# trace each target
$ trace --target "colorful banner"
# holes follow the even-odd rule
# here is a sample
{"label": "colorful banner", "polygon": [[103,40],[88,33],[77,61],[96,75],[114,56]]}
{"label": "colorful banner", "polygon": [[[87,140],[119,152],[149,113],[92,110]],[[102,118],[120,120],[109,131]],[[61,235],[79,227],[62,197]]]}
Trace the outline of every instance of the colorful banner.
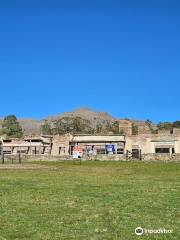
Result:
{"label": "colorful banner", "polygon": [[83,149],[81,147],[77,146],[76,145],[73,149],[73,158],[81,158],[83,155]]}
{"label": "colorful banner", "polygon": [[115,154],[116,151],[115,146],[114,144],[106,144],[105,147],[106,154]]}

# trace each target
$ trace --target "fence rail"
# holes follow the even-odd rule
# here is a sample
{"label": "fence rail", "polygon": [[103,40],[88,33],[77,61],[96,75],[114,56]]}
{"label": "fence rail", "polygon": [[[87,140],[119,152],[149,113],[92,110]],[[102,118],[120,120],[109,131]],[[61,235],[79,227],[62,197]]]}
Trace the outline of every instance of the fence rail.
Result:
{"label": "fence rail", "polygon": [[[2,153],[1,156],[2,164],[6,163],[4,162],[6,161],[4,160],[9,160],[13,163],[15,162],[13,161],[18,161],[18,163],[22,163],[22,157],[21,153],[15,154],[6,154]],[[6,159],[6,155],[7,156],[9,157]]]}

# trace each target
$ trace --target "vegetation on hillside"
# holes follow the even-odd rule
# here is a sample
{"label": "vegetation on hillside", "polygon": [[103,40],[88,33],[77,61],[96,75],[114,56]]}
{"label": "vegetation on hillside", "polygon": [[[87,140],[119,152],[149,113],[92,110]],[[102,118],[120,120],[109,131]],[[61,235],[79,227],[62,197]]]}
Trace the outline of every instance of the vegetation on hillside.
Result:
{"label": "vegetation on hillside", "polygon": [[84,119],[81,117],[75,116],[77,117],[62,117],[61,119],[55,120],[52,122],[48,122],[47,120],[42,124],[41,129],[42,134],[63,134],[67,133],[78,134],[106,134],[111,133],[115,134],[119,133],[119,125],[118,121],[110,121],[106,120],[102,121],[98,121],[97,124],[93,124],[90,120]]}
{"label": "vegetation on hillside", "polygon": [[160,122],[157,126],[158,129],[161,130],[172,130],[174,128],[180,128],[180,121],[176,121],[174,122]]}
{"label": "vegetation on hillside", "polygon": [[138,135],[138,126],[134,123],[132,123],[132,135]]}
{"label": "vegetation on hillside", "polygon": [[158,133],[158,129],[154,129],[153,124],[154,123],[150,120],[148,118],[145,122],[146,125],[148,126],[151,133],[154,134]]}
{"label": "vegetation on hillside", "polygon": [[[44,135],[61,134],[69,133],[76,134],[125,134],[121,128],[119,131],[119,121],[108,114],[107,113],[97,112],[87,109],[80,109],[74,111],[65,113],[57,116],[47,118],[43,121],[39,120],[29,119],[17,119],[15,115],[9,115],[4,118],[0,120],[0,135],[5,135],[8,137],[17,137],[19,138],[23,136],[23,133],[29,135],[29,134],[33,135],[46,134]],[[142,132],[155,134],[158,133],[158,130],[170,130],[170,131],[174,128],[180,128],[180,121],[170,122],[161,122],[158,124],[154,124],[151,120],[141,121],[132,120],[125,118],[132,123],[132,134],[137,135]]]}

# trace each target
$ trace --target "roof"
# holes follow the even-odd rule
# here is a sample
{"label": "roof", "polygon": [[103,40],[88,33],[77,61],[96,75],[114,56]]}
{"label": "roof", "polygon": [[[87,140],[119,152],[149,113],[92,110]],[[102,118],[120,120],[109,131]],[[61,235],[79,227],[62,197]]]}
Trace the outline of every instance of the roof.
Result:
{"label": "roof", "polygon": [[116,142],[125,141],[125,136],[123,135],[75,135],[71,140],[71,142]]}
{"label": "roof", "polygon": [[29,146],[33,147],[37,146],[35,147],[42,146],[41,142],[35,143],[28,143],[30,142],[24,143],[13,143],[9,142],[11,143],[3,143],[3,147],[31,147]]}

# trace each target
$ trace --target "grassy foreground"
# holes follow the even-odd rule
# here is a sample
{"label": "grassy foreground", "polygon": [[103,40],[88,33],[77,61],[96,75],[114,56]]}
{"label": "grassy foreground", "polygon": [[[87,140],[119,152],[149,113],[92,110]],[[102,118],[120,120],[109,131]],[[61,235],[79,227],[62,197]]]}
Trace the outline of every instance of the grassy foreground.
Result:
{"label": "grassy foreground", "polygon": [[[102,240],[107,239],[111,240],[152,239],[180,239],[180,164],[176,163],[153,163],[131,162],[84,162],[80,166],[78,162],[60,162],[56,163],[44,162],[39,163],[18,165],[14,164],[10,170],[9,167],[0,170],[0,239],[27,239],[32,240],[36,239],[49,240],[63,239]],[[139,226],[148,229],[155,229],[164,228],[173,230],[173,234],[145,234],[141,236],[135,236],[134,229]]]}

